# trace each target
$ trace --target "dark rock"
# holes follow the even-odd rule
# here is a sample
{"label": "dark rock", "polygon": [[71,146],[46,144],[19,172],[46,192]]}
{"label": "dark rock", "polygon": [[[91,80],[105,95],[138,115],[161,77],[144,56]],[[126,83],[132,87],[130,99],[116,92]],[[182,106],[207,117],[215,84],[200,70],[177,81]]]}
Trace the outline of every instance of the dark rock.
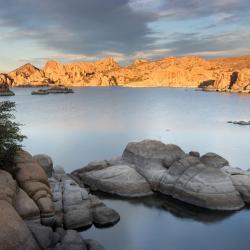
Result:
{"label": "dark rock", "polygon": [[53,162],[50,156],[44,154],[41,154],[33,156],[33,159],[36,160],[39,165],[43,168],[46,173],[48,177],[51,177],[53,172]]}
{"label": "dark rock", "polygon": [[225,166],[228,166],[229,164],[229,162],[225,159],[217,154],[213,153],[207,153],[201,157],[200,160],[203,163],[208,166],[216,168],[221,168]]}
{"label": "dark rock", "polygon": [[200,158],[198,157],[200,157],[200,153],[196,151],[190,151],[189,154],[191,156]]}

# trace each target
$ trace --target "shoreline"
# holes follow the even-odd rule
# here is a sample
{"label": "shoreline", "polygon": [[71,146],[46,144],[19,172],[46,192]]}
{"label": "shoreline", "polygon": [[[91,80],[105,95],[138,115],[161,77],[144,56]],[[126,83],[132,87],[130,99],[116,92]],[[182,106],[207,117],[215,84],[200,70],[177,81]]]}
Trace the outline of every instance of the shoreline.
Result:
{"label": "shoreline", "polygon": [[[92,86],[72,85],[63,85],[63,87],[68,88],[119,88],[138,89],[181,89],[192,90],[201,92],[222,93],[231,94],[235,94],[250,95],[250,91],[238,91],[232,90],[206,89],[203,88],[186,86],[182,87],[176,86],[177,87],[171,86],[158,86],[150,85],[146,86],[134,85],[126,85],[106,86],[98,86],[100,85]],[[23,86],[10,86],[9,89],[23,89],[21,88],[28,89],[34,89],[41,88],[41,89],[50,87],[54,87],[56,85],[37,85],[39,86],[33,85],[25,86],[21,85]]]}

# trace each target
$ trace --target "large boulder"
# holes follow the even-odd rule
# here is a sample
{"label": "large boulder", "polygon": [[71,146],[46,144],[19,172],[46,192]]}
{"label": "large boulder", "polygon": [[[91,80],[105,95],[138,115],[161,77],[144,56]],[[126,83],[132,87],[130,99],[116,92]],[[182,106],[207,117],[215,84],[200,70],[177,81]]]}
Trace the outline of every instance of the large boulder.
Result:
{"label": "large boulder", "polygon": [[183,150],[179,147],[175,145],[171,144],[165,144],[159,141],[151,140],[143,140],[145,141],[137,142],[132,142],[127,145],[123,153],[122,158],[124,161],[133,164],[140,166],[142,166],[146,165],[150,163],[158,163],[162,164],[167,167],[170,167],[173,162],[185,156],[185,154]]}
{"label": "large boulder", "polygon": [[10,174],[0,169],[0,226],[1,230],[0,237],[0,249],[3,250],[36,250],[40,248],[37,244],[28,228],[16,211],[13,206],[15,199],[17,187],[15,182]]}
{"label": "large boulder", "polygon": [[26,152],[21,150],[22,151],[18,151],[15,160],[17,168],[19,169],[15,175],[16,180],[17,180],[19,185],[33,200],[39,208],[42,222],[46,225],[54,224],[54,215],[55,215],[53,203],[51,190],[48,182],[48,178],[45,172],[41,166],[36,162],[30,154]]}
{"label": "large boulder", "polygon": [[208,166],[214,167],[217,168],[221,168],[225,166],[228,166],[229,164],[229,162],[225,159],[219,155],[214,153],[207,153],[201,157],[200,160],[203,163]]}
{"label": "large boulder", "polygon": [[15,208],[22,219],[27,220],[36,221],[40,222],[40,211],[38,207],[34,201],[20,188],[18,188],[18,191],[15,200]]}
{"label": "large boulder", "polygon": [[223,167],[222,170],[226,172],[225,173],[229,174],[230,177],[234,186],[239,193],[240,193],[242,198],[246,203],[250,203],[250,172],[248,171],[242,170],[238,168],[234,168],[227,166],[225,167]]}
{"label": "large boulder", "polygon": [[99,163],[95,166],[92,162],[91,165],[86,167],[81,170],[83,171],[78,172],[77,176],[82,180],[84,184],[88,185],[92,190],[100,190],[111,194],[115,194],[120,196],[131,197],[140,197],[144,196],[153,195],[149,184],[134,168],[130,166],[125,164],[121,165],[110,166],[105,164],[101,165]]}
{"label": "large boulder", "polygon": [[244,203],[239,193],[235,188],[229,176],[219,169],[208,167],[201,162],[200,162],[198,158],[190,156],[186,156],[186,157],[175,162],[170,168],[167,174],[161,179],[159,191],[164,194],[170,195],[174,198],[197,206],[215,210],[236,210],[243,207]]}
{"label": "large boulder", "polygon": [[53,162],[50,156],[44,154],[41,154],[33,156],[33,159],[43,168],[46,173],[48,177],[52,177],[53,169]]}
{"label": "large boulder", "polygon": [[59,240],[54,233],[51,227],[44,226],[38,223],[33,223],[27,222],[29,223],[26,223],[33,236],[38,243],[41,249],[49,249],[49,248],[54,246]]}
{"label": "large boulder", "polygon": [[[59,172],[61,173],[55,172],[53,177],[49,179],[50,185],[52,189],[53,194],[54,208],[55,206],[57,224],[62,225],[67,229],[75,229],[86,228],[90,227],[93,223],[100,226],[108,226],[114,224],[119,221],[120,218],[118,213],[116,213],[113,209],[106,207],[104,203],[100,201],[97,197],[90,195],[87,189],[78,185],[76,181],[62,171]],[[98,218],[100,222],[98,224]]]}

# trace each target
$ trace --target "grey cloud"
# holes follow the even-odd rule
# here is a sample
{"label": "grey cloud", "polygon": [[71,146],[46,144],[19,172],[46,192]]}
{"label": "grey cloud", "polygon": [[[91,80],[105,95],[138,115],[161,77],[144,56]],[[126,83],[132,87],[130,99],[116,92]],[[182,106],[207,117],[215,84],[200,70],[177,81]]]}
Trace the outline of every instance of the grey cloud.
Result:
{"label": "grey cloud", "polygon": [[239,15],[242,17],[247,17],[246,12],[250,13],[249,12],[249,1],[247,0],[202,0],[204,1],[198,0],[190,0],[186,1],[180,0],[164,0],[164,3],[159,14],[166,17],[174,19],[189,18],[205,17],[222,13],[227,14]]}
{"label": "grey cloud", "polygon": [[[250,37],[247,32],[243,40],[241,32],[234,32],[230,35],[226,33],[216,34],[211,33],[220,24],[222,29],[230,26],[230,22],[238,23],[249,28],[249,14],[250,10],[248,0],[190,0],[186,1],[180,0],[161,0],[157,1],[153,0],[7,0],[0,0],[0,25],[11,28],[9,32],[1,35],[0,39],[24,39],[37,42],[47,48],[62,54],[79,54],[96,57],[104,55],[110,52],[123,54],[130,58],[139,51],[146,51],[145,55],[158,56],[158,52],[165,51],[174,55],[189,54],[207,51],[231,50],[240,46],[249,47],[246,42]],[[198,23],[202,17],[222,14],[221,21],[210,22],[201,24],[201,28],[205,26],[212,35],[206,35],[206,30],[196,29],[184,34],[163,34],[150,29],[148,24],[159,20],[166,23],[170,20],[183,22],[187,19],[192,19]]]}
{"label": "grey cloud", "polygon": [[148,22],[154,21],[156,17],[152,13],[146,12],[135,12],[129,4],[129,0],[110,0],[106,1],[100,0],[40,0],[13,0],[5,1],[1,0],[0,18],[2,25],[17,28],[16,37],[20,32],[27,35],[22,38],[37,40],[46,47],[69,53],[80,53],[89,54],[98,53],[105,50],[110,50],[120,52],[130,53],[143,48],[152,38],[147,37],[151,30],[146,26]]}
{"label": "grey cloud", "polygon": [[225,53],[233,54],[241,49],[250,52],[250,46],[248,41],[250,40],[250,32],[241,33],[240,31],[238,32],[221,33],[212,35],[202,35],[198,33],[175,33],[171,35],[172,42],[166,42],[164,46],[170,50],[173,55],[194,54],[200,53],[202,54],[204,53],[215,52],[213,56],[216,56],[216,52],[221,52],[225,51]]}

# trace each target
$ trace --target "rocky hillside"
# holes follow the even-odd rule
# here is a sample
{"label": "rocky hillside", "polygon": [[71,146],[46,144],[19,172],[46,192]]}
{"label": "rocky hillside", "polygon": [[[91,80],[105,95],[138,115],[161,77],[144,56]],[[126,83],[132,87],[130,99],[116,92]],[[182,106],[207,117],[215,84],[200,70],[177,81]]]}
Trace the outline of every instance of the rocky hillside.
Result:
{"label": "rocky hillside", "polygon": [[14,86],[39,86],[46,85],[49,83],[49,79],[46,78],[43,70],[41,70],[32,65],[33,64],[28,63],[13,71],[11,71],[8,75],[10,79],[11,77]]}
{"label": "rocky hillside", "polygon": [[53,84],[61,84],[69,86],[111,86],[115,85],[133,87],[155,87],[159,86],[170,87],[190,87],[194,88],[198,87],[208,90],[244,92],[250,92],[250,56],[245,56],[233,58],[225,58],[209,60],[194,56],[187,56],[183,57],[170,57],[155,61],[143,60],[137,60],[132,64],[122,68],[113,58],[107,58],[94,62],[82,62],[67,64],[61,64],[55,61],[48,61],[43,69],[39,69],[30,64],[27,64],[7,74],[0,74],[0,82],[15,86],[37,86]]}

